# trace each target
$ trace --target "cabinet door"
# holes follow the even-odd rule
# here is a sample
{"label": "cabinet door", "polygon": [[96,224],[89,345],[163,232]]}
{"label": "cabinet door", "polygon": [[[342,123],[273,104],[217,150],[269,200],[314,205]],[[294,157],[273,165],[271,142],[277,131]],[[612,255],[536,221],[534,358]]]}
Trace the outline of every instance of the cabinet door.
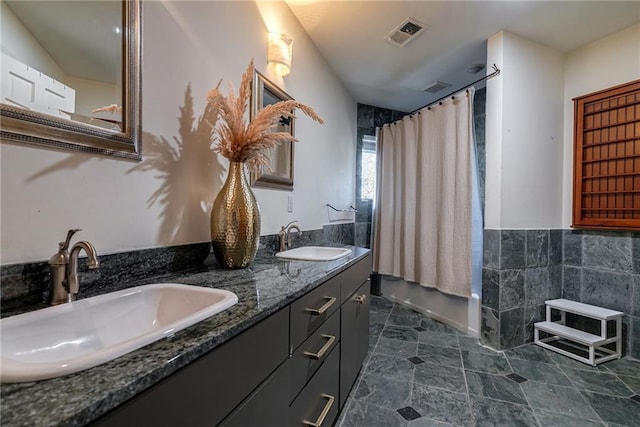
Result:
{"label": "cabinet door", "polygon": [[340,408],[342,408],[351,389],[356,379],[367,354],[369,342],[370,282],[368,279],[349,298],[341,307],[341,362],[340,385]]}

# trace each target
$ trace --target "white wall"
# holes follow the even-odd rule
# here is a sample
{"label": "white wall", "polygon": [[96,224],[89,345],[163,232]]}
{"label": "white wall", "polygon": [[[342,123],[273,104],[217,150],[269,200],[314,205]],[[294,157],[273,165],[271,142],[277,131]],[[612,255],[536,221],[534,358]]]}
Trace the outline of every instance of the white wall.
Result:
{"label": "white wall", "polygon": [[640,24],[613,34],[589,44],[569,53],[566,59],[564,79],[564,120],[563,203],[562,226],[566,228],[570,227],[572,222],[573,130],[573,98],[634,80],[640,79]]}
{"label": "white wall", "polygon": [[[209,239],[209,215],[211,204],[225,177],[226,162],[211,155],[207,143],[199,140],[190,131],[205,105],[207,91],[223,79],[225,85],[232,79],[236,89],[250,59],[254,57],[256,68],[274,77],[266,67],[267,29],[263,17],[294,38],[292,73],[283,80],[273,79],[293,97],[314,107],[325,120],[326,125],[320,125],[303,116],[296,123],[296,135],[300,140],[296,147],[294,213],[287,213],[287,192],[272,190],[256,190],[262,213],[262,234],[272,234],[290,219],[298,219],[303,229],[317,229],[327,222],[326,203],[347,207],[354,199],[356,103],[346,92],[284,3],[258,5],[252,2],[143,2],[143,164],[90,155],[58,151],[6,143],[0,144],[1,178],[1,264],[49,259],[69,228],[78,227],[84,230],[78,237],[92,241],[101,254],[152,247],[205,241]],[[179,121],[188,86],[193,96],[193,111],[183,107],[185,119]],[[175,158],[165,147],[178,145],[174,138],[183,143]]]}
{"label": "white wall", "polygon": [[[500,229],[501,219],[502,145],[502,111],[504,75],[502,74],[487,81],[486,86],[485,141],[486,158],[485,195],[485,228],[492,229]],[[504,33],[500,32],[489,38],[487,44],[487,64],[495,64],[503,71],[504,56],[503,41]]]}
{"label": "white wall", "polygon": [[2,52],[18,60],[59,81],[64,82],[64,72],[21,22],[4,2],[0,2],[0,31],[1,35],[0,39]]}
{"label": "white wall", "polygon": [[87,117],[92,117],[96,115],[92,111],[98,108],[113,104],[122,105],[121,98],[121,89],[118,85],[68,75],[65,79],[65,84],[70,87],[76,90],[76,96],[75,113],[83,115]]}
{"label": "white wall", "polygon": [[488,39],[488,63],[497,65],[503,73],[487,83],[487,163],[486,228],[558,228],[561,222],[562,202],[562,153],[563,113],[562,100],[564,55],[560,52],[507,32],[501,32]]}

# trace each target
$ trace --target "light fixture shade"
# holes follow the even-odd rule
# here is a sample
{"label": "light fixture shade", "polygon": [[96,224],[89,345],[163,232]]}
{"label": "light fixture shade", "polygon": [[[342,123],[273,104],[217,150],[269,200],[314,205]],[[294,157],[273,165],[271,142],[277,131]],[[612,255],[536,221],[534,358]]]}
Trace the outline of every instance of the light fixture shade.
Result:
{"label": "light fixture shade", "polygon": [[293,40],[285,34],[279,33],[269,33],[268,52],[268,63],[272,65],[277,73],[281,76],[285,76],[290,73]]}

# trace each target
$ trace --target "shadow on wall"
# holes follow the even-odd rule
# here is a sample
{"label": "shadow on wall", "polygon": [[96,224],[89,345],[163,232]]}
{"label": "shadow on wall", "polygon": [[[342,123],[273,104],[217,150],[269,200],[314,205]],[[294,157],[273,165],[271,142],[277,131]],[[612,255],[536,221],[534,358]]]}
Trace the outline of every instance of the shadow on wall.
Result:
{"label": "shadow on wall", "polygon": [[156,171],[156,177],[163,181],[157,190],[147,200],[148,207],[160,203],[163,207],[161,218],[162,222],[158,234],[159,241],[164,245],[169,245],[193,241],[193,236],[198,236],[199,241],[209,241],[210,213],[215,197],[222,186],[225,169],[211,147],[212,132],[217,119],[207,105],[202,115],[196,121],[193,108],[193,98],[190,85],[185,90],[184,105],[180,107],[179,128],[179,137],[174,137],[174,144],[161,137],[146,133],[143,136],[143,160],[126,173]]}
{"label": "shadow on wall", "polygon": [[57,171],[67,169],[69,170],[76,169],[89,160],[86,154],[82,153],[83,154],[73,154],[69,156],[65,159],[61,161],[57,162],[50,166],[41,170],[27,178],[26,182],[32,182],[44,177]]}
{"label": "shadow on wall", "polygon": [[[180,107],[179,128],[179,137],[173,137],[173,144],[163,137],[158,137],[148,133],[143,133],[142,154],[143,160],[127,171],[127,173],[156,171],[155,177],[162,180],[161,186],[147,199],[147,205],[152,206],[158,203],[162,205],[161,224],[158,234],[158,239],[161,244],[166,246],[191,242],[207,242],[210,238],[210,213],[215,197],[222,186],[225,170],[218,157],[211,147],[212,132],[217,119],[207,106],[194,127],[193,98],[190,85],[185,90],[184,105]],[[89,160],[96,160],[83,153],[69,155],[70,156],[30,176],[26,182],[34,181],[62,169],[76,169]]]}

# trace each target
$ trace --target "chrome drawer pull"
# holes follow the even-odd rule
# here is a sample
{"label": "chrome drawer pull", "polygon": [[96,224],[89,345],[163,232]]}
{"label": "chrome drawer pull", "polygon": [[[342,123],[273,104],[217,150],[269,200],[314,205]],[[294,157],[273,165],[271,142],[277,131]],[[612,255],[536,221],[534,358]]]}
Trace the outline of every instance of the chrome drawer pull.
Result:
{"label": "chrome drawer pull", "polygon": [[335,400],[335,397],[324,393],[320,396],[328,400],[325,406],[319,416],[316,422],[312,422],[305,420],[303,422],[304,425],[315,427],[320,427],[325,419],[331,408]]}
{"label": "chrome drawer pull", "polygon": [[362,294],[364,295],[357,296],[355,297],[355,301],[361,304],[365,304],[366,302],[366,294]]}
{"label": "chrome drawer pull", "polygon": [[305,311],[307,311],[315,315],[320,315],[327,311],[336,301],[338,299],[335,297],[323,297],[328,299],[328,301],[318,309],[312,308],[305,308]]}
{"label": "chrome drawer pull", "polygon": [[327,351],[332,345],[336,339],[336,337],[331,335],[322,334],[321,336],[328,339],[327,341],[318,352],[319,353],[314,353],[306,351],[304,353],[305,356],[309,356],[312,359],[318,360],[324,356],[324,355]]}

